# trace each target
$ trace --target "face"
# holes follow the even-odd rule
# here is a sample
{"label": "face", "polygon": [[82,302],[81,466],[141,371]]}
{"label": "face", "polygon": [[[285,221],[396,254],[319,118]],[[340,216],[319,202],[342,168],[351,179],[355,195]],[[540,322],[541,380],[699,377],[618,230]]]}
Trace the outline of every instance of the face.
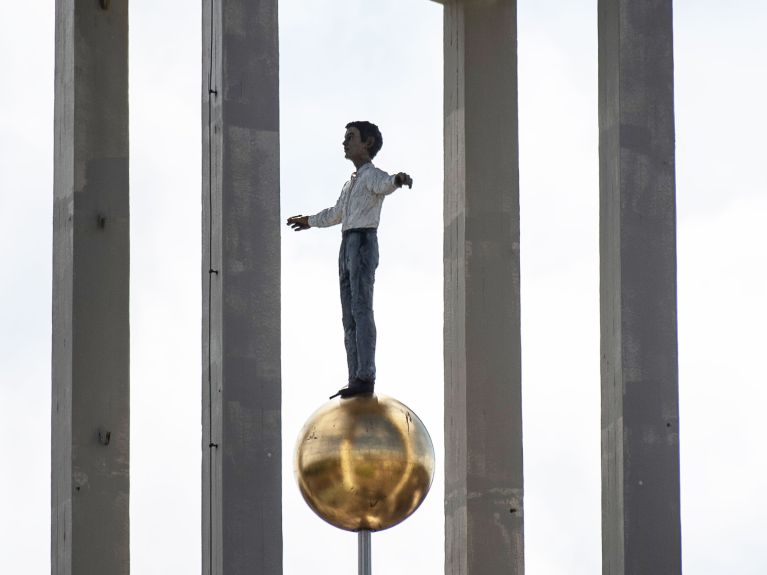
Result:
{"label": "face", "polygon": [[355,127],[351,127],[346,130],[343,143],[346,158],[353,161],[358,160],[369,160],[368,143],[362,142],[359,129]]}

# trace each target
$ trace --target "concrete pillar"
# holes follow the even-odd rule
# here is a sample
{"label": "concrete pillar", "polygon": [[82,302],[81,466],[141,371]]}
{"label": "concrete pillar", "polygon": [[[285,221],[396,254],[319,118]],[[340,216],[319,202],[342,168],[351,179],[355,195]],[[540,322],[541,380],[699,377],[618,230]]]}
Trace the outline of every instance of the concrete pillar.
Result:
{"label": "concrete pillar", "polygon": [[611,575],[681,574],[678,390],[676,300],[675,187],[672,0],[599,0],[600,223],[602,432],[603,573]]}
{"label": "concrete pillar", "polygon": [[56,5],[52,339],[52,463],[51,572],[55,575],[95,573],[129,574],[129,150],[128,127],[128,1],[114,2],[108,8],[102,1],[56,0]]}
{"label": "concrete pillar", "polygon": [[278,0],[203,0],[202,138],[203,184],[202,308],[203,322],[203,428],[202,513],[203,575],[251,573],[274,574],[282,573],[281,470],[279,118],[278,65]]}
{"label": "concrete pillar", "polygon": [[446,574],[522,574],[524,570],[523,539],[523,475],[522,456],[518,162],[516,1],[512,0],[477,1],[453,0],[444,2],[445,164],[444,230],[445,468]]}

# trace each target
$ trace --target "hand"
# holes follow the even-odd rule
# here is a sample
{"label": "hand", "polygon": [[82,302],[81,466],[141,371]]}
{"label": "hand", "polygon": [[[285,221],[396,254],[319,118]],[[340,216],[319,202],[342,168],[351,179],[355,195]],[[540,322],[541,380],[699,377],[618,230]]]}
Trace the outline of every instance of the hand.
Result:
{"label": "hand", "polygon": [[308,229],[311,227],[308,222],[308,216],[298,215],[296,216],[292,216],[287,219],[287,225],[291,227],[295,231],[300,231]]}
{"label": "hand", "polygon": [[413,180],[407,173],[401,172],[397,174],[396,173],[394,182],[397,187],[401,187],[405,185],[412,189]]}

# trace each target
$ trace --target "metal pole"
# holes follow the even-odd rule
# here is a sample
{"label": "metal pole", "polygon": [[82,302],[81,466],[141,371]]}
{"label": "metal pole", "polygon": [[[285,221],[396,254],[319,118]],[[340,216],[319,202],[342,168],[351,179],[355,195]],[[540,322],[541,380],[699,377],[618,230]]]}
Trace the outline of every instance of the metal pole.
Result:
{"label": "metal pole", "polygon": [[372,571],[371,564],[371,532],[366,530],[362,530],[358,532],[358,575],[371,575]]}

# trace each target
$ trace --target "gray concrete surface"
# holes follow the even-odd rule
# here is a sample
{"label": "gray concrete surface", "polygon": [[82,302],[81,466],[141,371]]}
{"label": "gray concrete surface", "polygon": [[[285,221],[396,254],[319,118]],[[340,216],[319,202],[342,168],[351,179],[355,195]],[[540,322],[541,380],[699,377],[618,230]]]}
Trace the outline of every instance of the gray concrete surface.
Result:
{"label": "gray concrete surface", "polygon": [[444,230],[445,470],[445,572],[451,574],[523,574],[524,570],[520,312],[516,4],[515,0],[499,0],[492,2],[445,1],[444,5],[445,163]]}
{"label": "gray concrete surface", "polygon": [[278,73],[279,69],[277,0],[203,1],[202,124],[203,251],[202,273],[203,295],[203,429],[202,514],[203,574],[210,575],[250,573],[275,574],[282,573],[281,466],[280,288],[279,111]]}
{"label": "gray concrete surface", "polygon": [[113,3],[107,11],[98,2],[56,0],[55,109],[52,322],[52,425],[51,573],[58,575],[97,573],[129,574],[129,206],[128,73],[128,2]]}
{"label": "gray concrete surface", "polygon": [[599,0],[600,219],[603,548],[603,574],[612,575],[681,574],[681,554],[676,289],[676,260],[672,0],[641,2],[626,0]]}

